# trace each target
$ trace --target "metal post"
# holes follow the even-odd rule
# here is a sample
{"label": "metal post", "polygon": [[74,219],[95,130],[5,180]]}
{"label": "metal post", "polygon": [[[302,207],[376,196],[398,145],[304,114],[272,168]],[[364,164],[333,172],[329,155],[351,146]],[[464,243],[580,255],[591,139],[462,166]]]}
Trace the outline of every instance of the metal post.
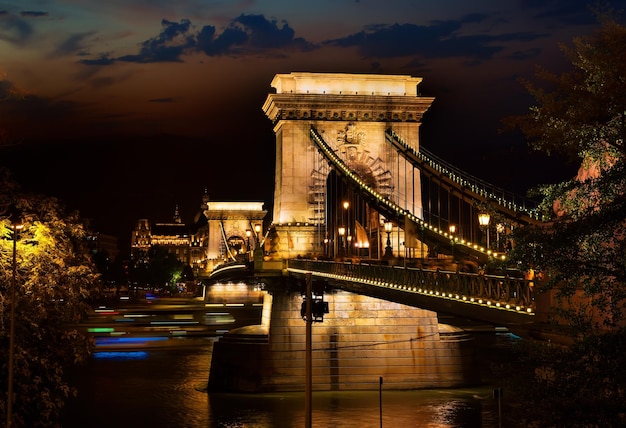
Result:
{"label": "metal post", "polygon": [[306,340],[305,351],[306,355],[305,370],[305,375],[306,379],[305,384],[305,428],[312,428],[312,276],[309,271],[306,275]]}
{"label": "metal post", "polygon": [[12,271],[11,296],[10,326],[9,345],[8,368],[8,381],[7,404],[7,420],[6,427],[10,428],[12,424],[13,390],[13,374],[14,370],[13,366],[14,360],[14,347],[15,325],[16,290],[17,274],[17,261],[16,257],[17,251],[17,229],[14,225],[13,230],[13,248]]}
{"label": "metal post", "polygon": [[380,428],[384,427],[383,426],[382,411],[382,389],[383,379],[382,375],[379,379],[379,401],[380,417],[379,415],[380,423]]}

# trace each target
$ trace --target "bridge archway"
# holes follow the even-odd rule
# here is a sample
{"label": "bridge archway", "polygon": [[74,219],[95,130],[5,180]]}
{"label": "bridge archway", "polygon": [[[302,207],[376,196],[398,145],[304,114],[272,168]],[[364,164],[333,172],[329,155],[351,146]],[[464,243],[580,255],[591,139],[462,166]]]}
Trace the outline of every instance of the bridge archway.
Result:
{"label": "bridge archway", "polygon": [[386,141],[385,132],[391,130],[410,143],[417,152],[419,145],[419,129],[422,117],[435,99],[419,96],[417,88],[422,78],[406,76],[318,73],[277,74],[271,83],[276,92],[268,95],[263,110],[273,123],[276,137],[276,166],[273,217],[276,241],[273,246],[277,256],[286,258],[324,254],[331,227],[336,228],[328,203],[327,180],[330,176],[331,168],[311,140],[310,131],[314,127],[347,166],[364,181],[372,185],[378,193],[411,212],[421,215],[422,209],[420,177],[401,155]]}

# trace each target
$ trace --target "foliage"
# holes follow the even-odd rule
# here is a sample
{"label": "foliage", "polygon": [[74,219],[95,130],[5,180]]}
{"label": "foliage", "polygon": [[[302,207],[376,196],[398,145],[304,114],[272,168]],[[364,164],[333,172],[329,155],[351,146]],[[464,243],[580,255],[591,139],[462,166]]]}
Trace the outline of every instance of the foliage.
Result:
{"label": "foliage", "polygon": [[534,189],[542,198],[541,210],[547,225],[518,229],[515,234],[516,246],[510,257],[519,261],[522,267],[543,272],[548,280],[543,291],[554,290],[561,303],[553,317],[577,328],[577,334],[590,334],[600,329],[623,326],[626,295],[626,169],[626,75],[626,28],[611,13],[600,14],[601,26],[592,36],[574,39],[573,48],[561,47],[574,66],[572,70],[558,75],[539,69],[536,77],[546,85],[540,86],[524,82],[537,102],[527,115],[510,119],[508,124],[518,126],[529,139],[533,148],[550,153],[561,153],[580,160],[581,168],[575,179]]}
{"label": "foliage", "polygon": [[[98,279],[86,245],[87,232],[77,213],[66,214],[58,200],[42,196],[22,194],[4,171],[0,178],[0,201],[13,203],[21,212],[25,228],[18,233],[16,245],[16,287],[13,426],[56,426],[66,399],[76,393],[68,381],[68,369],[87,360],[92,348],[91,340],[77,329],[77,322],[83,319],[89,309],[87,301]],[[11,293],[13,278],[13,230],[4,214],[0,219],[0,344],[1,384],[7,385]],[[1,395],[3,419],[6,411],[6,392]]]}
{"label": "foliage", "polygon": [[510,364],[499,367],[496,371],[502,378],[508,391],[516,391],[512,394],[505,394],[507,402],[520,404],[511,406],[506,426],[543,427],[563,428],[620,427],[626,426],[626,373],[623,369],[624,359],[626,352],[626,335],[623,331],[590,336],[567,347],[556,345],[543,341],[520,341],[514,346]]}
{"label": "foliage", "polygon": [[539,292],[554,296],[550,320],[568,328],[572,343],[568,346],[559,346],[544,342],[522,341],[510,363],[500,366],[500,376],[507,381],[519,407],[513,407],[514,419],[530,427],[617,427],[626,425],[626,379],[623,368],[626,363],[626,231],[626,74],[626,29],[613,14],[600,13],[600,28],[589,37],[574,39],[573,47],[561,47],[574,68],[560,76],[539,68],[536,75],[542,86],[525,81],[526,86],[537,102],[527,115],[508,119],[508,124],[520,128],[529,139],[531,147],[549,154],[558,153],[577,160],[581,164],[577,177],[563,182],[539,187],[533,191],[542,201],[539,208],[545,221],[543,225],[518,228],[514,231],[515,246],[509,256],[523,268],[540,272],[545,280],[535,282],[540,287]]}
{"label": "foliage", "polygon": [[136,261],[135,265],[131,274],[131,280],[147,285],[158,288],[165,288],[174,294],[177,290],[175,285],[183,278],[184,264],[178,260],[176,256],[168,251],[167,248],[159,245],[153,245],[148,251],[145,258]]}

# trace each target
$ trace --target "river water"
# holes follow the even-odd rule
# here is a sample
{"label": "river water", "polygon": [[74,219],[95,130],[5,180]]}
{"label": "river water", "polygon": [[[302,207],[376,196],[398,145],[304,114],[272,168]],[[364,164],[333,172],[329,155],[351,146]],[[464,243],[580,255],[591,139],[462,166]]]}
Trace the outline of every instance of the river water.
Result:
{"label": "river water", "polygon": [[[305,427],[305,393],[237,394],[209,393],[205,392],[210,366],[213,338],[172,339],[171,346],[120,352],[97,352],[88,364],[75,372],[79,393],[78,397],[69,403],[63,426],[67,428],[114,428],[166,427],[170,428],[231,427]],[[492,395],[493,387],[488,385],[464,389],[385,391],[383,378],[382,390],[378,391],[356,392],[314,392],[312,406],[312,427],[368,427],[485,428],[498,427],[498,406]]]}

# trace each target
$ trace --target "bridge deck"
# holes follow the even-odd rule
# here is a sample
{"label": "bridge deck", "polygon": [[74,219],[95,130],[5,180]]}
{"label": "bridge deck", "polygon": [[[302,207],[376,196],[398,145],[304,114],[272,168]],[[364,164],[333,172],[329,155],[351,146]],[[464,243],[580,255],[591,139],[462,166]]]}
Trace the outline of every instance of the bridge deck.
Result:
{"label": "bridge deck", "polygon": [[380,265],[341,263],[325,261],[303,260],[289,260],[287,270],[290,275],[300,276],[310,272],[315,277],[328,281],[332,286],[353,292],[367,295],[435,311],[492,323],[501,323],[505,325],[520,325],[534,322],[535,306],[532,282],[526,279],[507,275],[492,275]]}

